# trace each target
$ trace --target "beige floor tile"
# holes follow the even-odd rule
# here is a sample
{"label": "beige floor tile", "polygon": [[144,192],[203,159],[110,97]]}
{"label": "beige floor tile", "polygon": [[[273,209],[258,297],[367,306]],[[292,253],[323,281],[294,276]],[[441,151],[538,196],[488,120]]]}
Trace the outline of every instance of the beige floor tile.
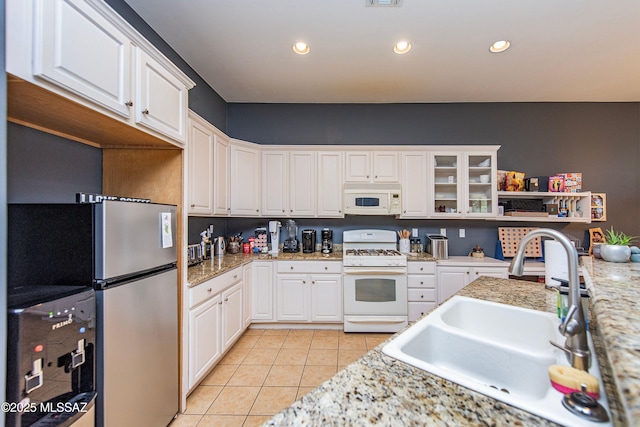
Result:
{"label": "beige floor tile", "polygon": [[241,363],[249,352],[251,350],[247,348],[232,348],[222,359],[218,364],[232,364],[237,365]]}
{"label": "beige floor tile", "polygon": [[339,336],[339,349],[359,349],[366,350],[367,346],[365,336],[360,334],[344,334],[344,333]]}
{"label": "beige floor tile", "polygon": [[309,349],[286,349],[282,348],[279,352],[273,365],[305,365]]}
{"label": "beige floor tile", "polygon": [[265,331],[265,329],[257,329],[249,328],[244,332],[243,336],[261,336]]}
{"label": "beige floor tile", "polygon": [[206,386],[202,385],[197,387],[193,393],[187,398],[187,406],[184,414],[204,414],[208,409],[220,393],[223,387],[219,386]]}
{"label": "beige floor tile", "polygon": [[275,365],[271,367],[263,386],[267,387],[270,386],[299,386],[304,368],[302,365]]}
{"label": "beige floor tile", "polygon": [[309,349],[312,339],[312,335],[288,335],[283,343],[282,348],[302,348]]}
{"label": "beige floor tile", "polygon": [[279,352],[279,349],[261,348],[253,348],[247,355],[242,362],[242,365],[272,365],[274,362]]}
{"label": "beige floor tile", "polygon": [[368,334],[365,338],[367,345],[367,350],[370,350],[388,339],[393,334]]}
{"label": "beige floor tile", "polygon": [[343,333],[341,330],[315,330],[314,335],[314,337],[336,337]]}
{"label": "beige floor tile", "polygon": [[209,409],[207,414],[230,415],[244,415],[248,414],[260,390],[260,387],[233,387],[227,386],[222,390]]}
{"label": "beige floor tile", "polygon": [[227,383],[227,386],[262,386],[267,375],[271,367],[270,365],[240,365],[236,371]]}
{"label": "beige floor tile", "polygon": [[264,332],[263,336],[285,336],[289,334],[289,329],[268,329]]}
{"label": "beige floor tile", "polygon": [[289,331],[289,336],[307,336],[311,337],[315,334],[313,329],[292,329],[290,330]]}
{"label": "beige floor tile", "polygon": [[296,396],[298,387],[262,387],[251,409],[250,414],[253,415],[274,415],[281,411],[292,404],[296,400]]}
{"label": "beige floor tile", "polygon": [[243,423],[243,427],[257,427],[261,426],[267,421],[273,417],[269,415],[265,416],[253,416],[251,415],[246,418],[244,425]]}
{"label": "beige floor tile", "polygon": [[240,338],[239,338],[237,342],[235,343],[233,348],[252,348],[257,341],[261,337],[257,335],[244,335]]}
{"label": "beige floor tile", "polygon": [[197,415],[179,414],[169,425],[169,427],[195,427],[201,419],[203,415]]}
{"label": "beige floor tile", "polygon": [[284,340],[285,342],[286,336],[284,335],[262,335],[259,339],[255,344],[253,349],[260,348],[274,348],[278,349],[282,347]]}
{"label": "beige floor tile", "polygon": [[313,387],[299,387],[298,390],[296,398],[296,400],[302,399],[301,398],[316,388]]}
{"label": "beige floor tile", "polygon": [[224,365],[218,364],[212,371],[201,383],[203,385],[220,385],[224,386],[235,372],[239,365]]}
{"label": "beige floor tile", "polygon": [[315,387],[321,384],[328,379],[335,375],[338,369],[334,366],[305,366],[302,377],[300,385],[302,387]]}
{"label": "beige floor tile", "polygon": [[337,366],[338,350],[324,349],[311,349],[308,354],[307,358],[306,365],[322,365]]}
{"label": "beige floor tile", "polygon": [[338,349],[338,335],[334,336],[314,336],[311,343],[310,348],[313,349]]}
{"label": "beige floor tile", "polygon": [[246,415],[204,415],[201,420],[198,424],[198,427],[242,427],[246,418]]}
{"label": "beige floor tile", "polygon": [[345,366],[354,362],[364,355],[366,352],[366,350],[358,350],[344,349],[338,350],[338,355],[337,366]]}

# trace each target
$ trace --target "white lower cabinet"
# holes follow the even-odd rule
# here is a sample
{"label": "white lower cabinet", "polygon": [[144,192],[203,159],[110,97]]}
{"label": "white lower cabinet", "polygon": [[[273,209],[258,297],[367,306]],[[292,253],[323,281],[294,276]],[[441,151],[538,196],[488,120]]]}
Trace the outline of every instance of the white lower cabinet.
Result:
{"label": "white lower cabinet", "polygon": [[408,271],[407,281],[408,291],[408,318],[409,322],[418,320],[424,314],[436,307],[438,302],[436,284],[436,262],[409,262],[407,267]]}
{"label": "white lower cabinet", "polygon": [[444,266],[438,265],[437,270],[437,283],[438,303],[442,303],[450,297],[465,287],[473,281],[481,276],[487,276],[499,278],[508,278],[508,267],[505,263],[505,267],[459,266]]}
{"label": "white lower cabinet", "polygon": [[253,275],[253,270],[252,263],[244,265],[243,270],[242,295],[243,303],[242,309],[243,319],[243,330],[249,327],[251,323],[252,315],[252,297]]}
{"label": "white lower cabinet", "polygon": [[284,322],[335,322],[339,323],[343,322],[342,309],[342,262],[296,261],[278,261],[277,265],[276,286],[276,320]]}
{"label": "white lower cabinet", "polygon": [[273,261],[252,261],[252,283],[251,306],[251,322],[270,322],[274,320],[273,298],[274,294],[273,277]]}
{"label": "white lower cabinet", "polygon": [[242,266],[188,289],[189,307],[188,339],[189,389],[193,388],[202,379],[242,333],[245,327],[243,323],[242,272]]}

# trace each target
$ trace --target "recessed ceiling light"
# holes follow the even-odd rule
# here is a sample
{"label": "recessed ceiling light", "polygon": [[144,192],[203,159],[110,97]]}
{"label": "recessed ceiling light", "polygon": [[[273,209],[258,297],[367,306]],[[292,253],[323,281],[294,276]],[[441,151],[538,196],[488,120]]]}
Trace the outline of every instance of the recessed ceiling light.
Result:
{"label": "recessed ceiling light", "polygon": [[305,55],[309,53],[310,52],[310,48],[309,47],[306,43],[302,42],[296,42],[292,47],[293,51],[296,53],[300,55]]}
{"label": "recessed ceiling light", "polygon": [[495,41],[490,47],[489,50],[493,53],[498,53],[503,52],[509,48],[510,46],[510,42],[506,40]]}
{"label": "recessed ceiling light", "polygon": [[411,44],[407,41],[401,41],[397,43],[396,43],[393,50],[397,54],[404,54],[408,52],[411,48]]}

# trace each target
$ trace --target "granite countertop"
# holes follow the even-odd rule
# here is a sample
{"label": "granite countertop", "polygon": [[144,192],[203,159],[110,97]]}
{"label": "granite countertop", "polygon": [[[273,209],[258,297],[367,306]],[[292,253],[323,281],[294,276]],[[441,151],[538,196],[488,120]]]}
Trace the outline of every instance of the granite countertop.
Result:
{"label": "granite countertop", "polygon": [[[266,423],[267,426],[304,425],[313,426],[372,425],[523,425],[550,426],[556,424],[381,354],[383,343],[343,370]],[[616,265],[589,259],[584,261],[588,286],[592,286],[592,309],[590,327],[604,380],[614,425],[638,425],[640,419],[640,314],[635,309],[640,292],[640,266],[631,264]],[[527,308],[552,312],[556,311],[556,295],[541,284],[516,280],[481,277],[462,290],[457,294]]]}

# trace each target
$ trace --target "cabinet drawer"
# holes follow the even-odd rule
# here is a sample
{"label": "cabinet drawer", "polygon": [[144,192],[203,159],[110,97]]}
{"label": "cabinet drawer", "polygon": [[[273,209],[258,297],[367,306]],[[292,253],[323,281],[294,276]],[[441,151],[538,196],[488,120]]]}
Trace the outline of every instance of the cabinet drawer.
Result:
{"label": "cabinet drawer", "polygon": [[194,307],[221,292],[232,285],[242,280],[242,268],[239,267],[189,289],[189,308]]}
{"label": "cabinet drawer", "polygon": [[419,288],[421,289],[426,288],[430,288],[435,289],[436,285],[436,275],[408,275],[408,288]]}
{"label": "cabinet drawer", "polygon": [[436,262],[408,262],[407,264],[408,274],[435,274],[436,270]]}
{"label": "cabinet drawer", "polygon": [[412,301],[419,302],[423,301],[428,302],[436,302],[436,289],[408,289],[408,301]]}
{"label": "cabinet drawer", "polygon": [[433,309],[438,305],[434,302],[408,302],[408,319],[410,322],[418,320],[418,319]]}
{"label": "cabinet drawer", "polygon": [[310,261],[308,262],[304,261],[277,261],[277,273],[301,273],[305,274],[326,273],[342,273],[342,263],[334,261]]}

